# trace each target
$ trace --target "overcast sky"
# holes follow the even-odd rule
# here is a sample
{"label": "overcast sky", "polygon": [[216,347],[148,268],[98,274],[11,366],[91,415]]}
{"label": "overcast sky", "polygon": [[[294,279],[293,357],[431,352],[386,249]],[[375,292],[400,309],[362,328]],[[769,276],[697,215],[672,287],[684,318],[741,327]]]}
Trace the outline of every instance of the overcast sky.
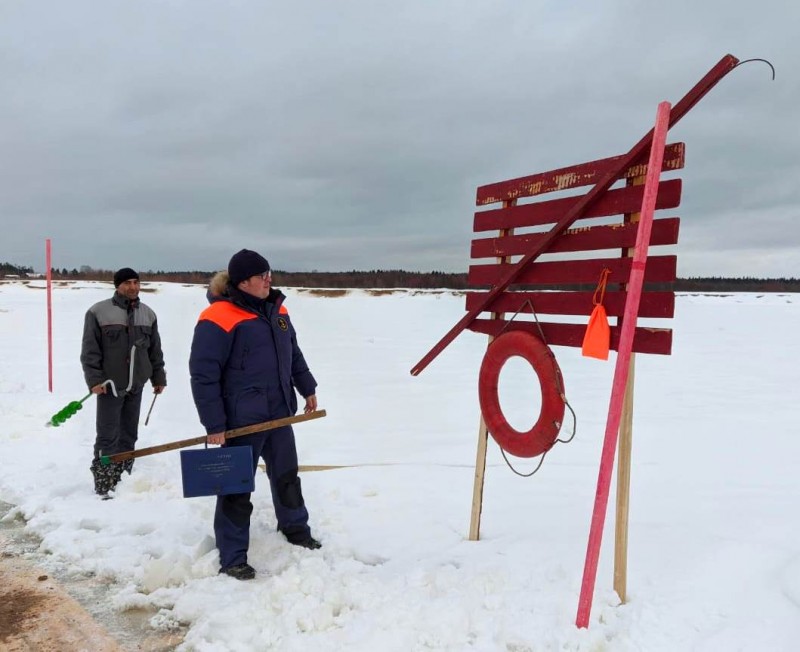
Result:
{"label": "overcast sky", "polygon": [[339,0],[284,2],[220,0],[3,0],[0,6],[0,260],[44,269],[44,239],[52,238],[55,266],[181,270],[224,268],[231,254],[242,247],[259,249],[277,270],[385,269],[466,271],[476,186],[625,152],[652,126],[658,101],[676,102],[725,54],[770,59],[778,73],[774,82],[766,65],[752,62],[733,71],[671,131],[669,139],[687,142],[687,157],[680,214],[679,275],[800,276],[800,3],[787,0],[542,2],[534,1]]}

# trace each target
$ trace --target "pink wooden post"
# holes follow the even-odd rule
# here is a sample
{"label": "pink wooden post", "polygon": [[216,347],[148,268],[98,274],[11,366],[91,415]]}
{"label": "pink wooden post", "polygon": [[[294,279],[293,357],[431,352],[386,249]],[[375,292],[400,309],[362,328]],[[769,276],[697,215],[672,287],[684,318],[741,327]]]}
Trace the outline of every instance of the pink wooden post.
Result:
{"label": "pink wooden post", "polygon": [[590,615],[598,562],[607,507],[624,397],[643,282],[646,262],[667,132],[669,127],[670,105],[667,101],[658,105],[640,219],[628,288],[628,294],[622,323],[608,416],[599,472],[576,622],[577,627],[587,628]]}
{"label": "pink wooden post", "polygon": [[52,284],[51,263],[51,241],[48,237],[46,240],[46,278],[47,326],[48,354],[48,389],[52,394],[53,388],[53,358],[52,335],[52,299],[51,288]]}

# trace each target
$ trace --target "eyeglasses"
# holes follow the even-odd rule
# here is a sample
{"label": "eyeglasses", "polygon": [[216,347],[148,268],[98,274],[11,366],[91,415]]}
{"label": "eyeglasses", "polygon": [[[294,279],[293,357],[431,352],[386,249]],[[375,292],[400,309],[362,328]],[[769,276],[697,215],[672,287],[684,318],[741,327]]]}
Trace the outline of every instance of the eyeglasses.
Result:
{"label": "eyeglasses", "polygon": [[267,271],[258,275],[263,280],[261,281],[271,280],[272,276],[271,271]]}

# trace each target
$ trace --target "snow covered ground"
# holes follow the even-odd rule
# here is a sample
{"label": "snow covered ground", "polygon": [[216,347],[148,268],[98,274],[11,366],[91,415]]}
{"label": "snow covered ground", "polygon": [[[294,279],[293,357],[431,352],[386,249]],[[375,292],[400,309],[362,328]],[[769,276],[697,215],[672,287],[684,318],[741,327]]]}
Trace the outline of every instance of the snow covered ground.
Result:
{"label": "snow covered ground", "polygon": [[[328,417],[296,427],[301,463],[353,467],[302,474],[313,532],[325,545],[313,552],[293,547],[277,534],[265,476],[257,478],[250,556],[259,578],[246,584],[219,575],[212,529],[213,498],[182,499],[178,452],[142,458],[109,502],[96,499],[88,470],[94,435],[93,403],[59,428],[43,427],[53,413],[86,393],[78,360],[84,311],[114,290],[105,283],[68,283],[54,288],[54,393],[47,393],[45,283],[0,283],[0,500],[14,503],[45,551],[75,574],[93,573],[112,580],[111,599],[117,608],[156,607],[153,627],[189,626],[182,650],[299,650],[800,650],[800,427],[798,418],[800,295],[679,295],[672,356],[637,356],[627,604],[621,606],[612,588],[613,504],[608,515],[590,627],[579,631],[574,623],[615,357],[606,362],[582,358],[576,349],[555,348],[571,403],[578,415],[577,437],[550,452],[540,473],[526,480],[511,473],[490,439],[481,542],[467,541],[479,416],[476,383],[486,337],[464,332],[419,378],[408,371],[464,313],[463,297],[447,292],[402,292],[378,296],[358,290],[333,298],[287,289],[287,301],[303,350],[320,384],[318,397]],[[189,394],[187,360],[193,325],[205,302],[204,287],[146,283],[142,299],[158,312],[170,387],[156,403],[150,425],[140,428],[140,447],[203,434]],[[520,359],[512,359],[501,374],[502,403],[513,425],[527,428],[538,412],[535,375]],[[533,467],[532,461],[516,461],[523,472]]]}

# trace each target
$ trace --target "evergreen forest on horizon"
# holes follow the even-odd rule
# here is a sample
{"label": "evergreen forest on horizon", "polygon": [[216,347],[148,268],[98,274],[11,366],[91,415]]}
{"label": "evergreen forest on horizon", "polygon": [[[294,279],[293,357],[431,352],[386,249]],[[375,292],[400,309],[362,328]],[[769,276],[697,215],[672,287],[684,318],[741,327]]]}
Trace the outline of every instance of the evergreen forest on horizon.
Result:
{"label": "evergreen forest on horizon", "polygon": [[[273,285],[281,287],[336,288],[374,288],[442,289],[468,290],[467,273],[423,272],[400,270],[355,270],[344,272],[289,272],[273,269]],[[679,278],[672,284],[647,284],[649,290],[732,292],[800,292],[800,278],[719,277]],[[215,272],[206,271],[188,271],[138,270],[143,281],[158,282],[170,282],[206,285]],[[111,281],[114,271],[82,266],[80,269],[52,268],[51,275],[54,280],[74,280]],[[34,273],[33,267],[2,262],[0,266],[0,279],[33,278],[44,276]],[[592,290],[593,286],[546,287],[549,289]],[[525,286],[525,289],[541,289],[536,286]]]}

